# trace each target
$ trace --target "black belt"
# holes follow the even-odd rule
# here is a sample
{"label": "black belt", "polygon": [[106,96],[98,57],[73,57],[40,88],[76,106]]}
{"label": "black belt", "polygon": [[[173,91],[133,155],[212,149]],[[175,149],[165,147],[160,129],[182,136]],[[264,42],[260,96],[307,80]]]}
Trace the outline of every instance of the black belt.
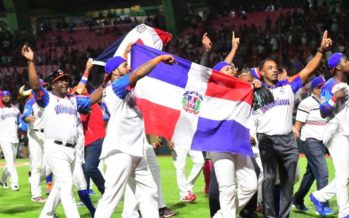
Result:
{"label": "black belt", "polygon": [[63,143],[63,142],[58,140],[54,140],[54,143],[60,145],[67,146],[65,147],[75,148],[76,144],[75,142],[75,144],[67,143]]}
{"label": "black belt", "polygon": [[33,129],[34,131],[39,132],[44,132],[44,129]]}

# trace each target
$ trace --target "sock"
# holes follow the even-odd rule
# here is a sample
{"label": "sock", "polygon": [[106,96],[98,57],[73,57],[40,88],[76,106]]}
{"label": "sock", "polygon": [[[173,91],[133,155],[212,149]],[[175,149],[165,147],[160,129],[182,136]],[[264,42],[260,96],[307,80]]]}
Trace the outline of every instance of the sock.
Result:
{"label": "sock", "polygon": [[92,217],[94,217],[95,211],[95,207],[94,207],[89,195],[89,191],[86,189],[78,191],[78,194],[80,199],[85,205],[88,209]]}
{"label": "sock", "polygon": [[46,183],[52,182],[52,174],[51,174],[47,176],[46,177]]}

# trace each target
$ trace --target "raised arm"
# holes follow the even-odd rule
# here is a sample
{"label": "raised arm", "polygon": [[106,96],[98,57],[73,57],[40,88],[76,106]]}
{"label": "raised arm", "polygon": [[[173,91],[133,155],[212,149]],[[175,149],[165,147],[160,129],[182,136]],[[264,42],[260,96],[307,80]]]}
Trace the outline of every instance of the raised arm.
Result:
{"label": "raised arm", "polygon": [[332,41],[329,37],[328,39],[328,34],[327,29],[323,34],[322,40],[320,46],[317,51],[316,55],[313,57],[305,67],[299,74],[303,84],[307,81],[311,74],[315,72],[315,70],[319,65],[323,57],[325,51],[329,49],[332,44]]}
{"label": "raised arm", "polygon": [[78,84],[75,92],[80,95],[81,93],[82,95],[83,91],[86,87],[86,86],[90,72],[90,70],[91,70],[93,66],[92,62],[93,60],[89,58],[87,62],[86,63],[86,67],[84,72],[81,78],[81,79]]}
{"label": "raised arm", "polygon": [[210,39],[207,35],[207,33],[204,33],[203,37],[202,38],[202,43],[204,47],[204,52],[201,59],[200,64],[201,65],[208,67],[209,65],[209,61],[210,55],[212,48],[212,43]]}
{"label": "raised arm", "polygon": [[140,66],[131,74],[129,79],[129,83],[132,87],[136,85],[137,81],[145,76],[151,72],[155,66],[161,62],[168,63],[166,64],[171,64],[175,63],[175,60],[173,56],[169,55],[161,55],[145,63]]}
{"label": "raised arm", "polygon": [[96,91],[89,96],[91,100],[91,104],[95,104],[96,103],[101,99],[103,95],[103,91],[107,84],[110,79],[111,75],[112,74],[106,75],[108,74],[105,74],[104,79],[102,83],[97,89]]}
{"label": "raised arm", "polygon": [[25,45],[22,48],[21,52],[28,62],[28,73],[29,83],[31,87],[35,92],[39,91],[40,87],[39,78],[36,71],[34,61],[34,53],[29,46]]}
{"label": "raised arm", "polygon": [[229,64],[231,64],[233,61],[235,57],[239,46],[240,40],[240,38],[235,38],[235,34],[233,30],[232,35],[232,46],[231,50],[227,56],[224,61],[228,63]]}

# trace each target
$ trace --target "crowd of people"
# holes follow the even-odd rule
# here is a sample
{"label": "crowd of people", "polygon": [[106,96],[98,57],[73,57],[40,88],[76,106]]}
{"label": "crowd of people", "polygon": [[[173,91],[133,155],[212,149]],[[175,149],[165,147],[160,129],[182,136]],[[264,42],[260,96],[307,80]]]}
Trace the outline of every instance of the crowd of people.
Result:
{"label": "crowd of people", "polygon": [[[179,202],[194,202],[197,198],[192,188],[203,168],[206,186],[205,191],[209,196],[210,215],[215,218],[246,217],[256,217],[259,211],[266,217],[289,217],[292,206],[301,212],[309,211],[303,200],[309,194],[317,213],[324,217],[335,213],[327,202],[336,194],[338,206],[338,218],[349,217],[348,183],[349,179],[349,128],[347,123],[348,93],[347,75],[349,71],[347,35],[347,11],[331,11],[325,6],[316,11],[294,10],[277,18],[275,26],[270,18],[265,21],[265,30],[260,30],[255,26],[213,26],[214,20],[202,20],[203,25],[196,26],[200,31],[191,29],[174,39],[174,43],[167,48],[171,53],[201,64],[223,74],[240,79],[254,86],[255,98],[265,99],[257,94],[261,90],[268,96],[268,100],[254,107],[249,120],[250,141],[255,157],[226,152],[204,152],[184,149],[168,140],[167,144],[172,151],[179,192]],[[18,74],[13,88],[10,81],[15,77],[7,73],[2,76],[0,135],[0,146],[6,162],[0,183],[3,188],[19,191],[19,178],[14,164],[19,140],[17,133],[19,128],[27,134],[30,153],[30,185],[32,202],[45,203],[39,217],[54,217],[56,208],[61,201],[66,217],[80,217],[73,193],[73,185],[77,186],[79,198],[88,209],[92,217],[111,217],[125,193],[124,217],[175,217],[176,212],[168,208],[162,193],[160,177],[161,168],[156,161],[154,148],[160,146],[163,136],[146,135],[142,116],[136,102],[132,89],[160,63],[171,65],[177,63],[173,55],[160,55],[131,70],[127,63],[128,55],[134,43],[130,43],[122,56],[115,56],[106,62],[103,75],[97,81],[92,81],[94,67],[91,60],[85,61],[88,57],[99,54],[100,50],[68,51],[76,43],[72,37],[65,41],[58,36],[54,45],[66,47],[61,57],[53,56],[48,63],[63,67],[52,72],[45,78],[36,70],[45,62],[46,54],[40,53],[40,45],[31,46],[27,43],[22,46],[18,55],[23,71]],[[293,187],[298,177],[298,139],[309,163],[299,189],[294,193]],[[23,111],[13,104],[11,91],[25,84],[32,89],[20,93],[24,107]],[[335,173],[334,179],[329,183],[325,158],[326,147],[332,157]],[[96,208],[89,197],[90,178],[96,185],[101,195]],[[48,198],[44,199],[41,188],[43,174],[50,184],[54,178],[53,188]],[[297,107],[295,95],[308,84],[310,94]],[[187,178],[184,172],[187,155],[191,157],[194,163],[191,173]],[[308,193],[315,179],[317,183],[317,192]],[[105,172],[97,167],[101,164],[106,166]],[[296,121],[293,123],[293,114],[296,108]]]}

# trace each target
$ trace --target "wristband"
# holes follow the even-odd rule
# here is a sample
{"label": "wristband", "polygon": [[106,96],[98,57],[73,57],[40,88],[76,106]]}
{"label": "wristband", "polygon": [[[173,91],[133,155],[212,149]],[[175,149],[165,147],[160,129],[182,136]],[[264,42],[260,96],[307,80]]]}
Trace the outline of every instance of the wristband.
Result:
{"label": "wristband", "polygon": [[33,63],[36,61],[34,60],[28,60],[27,62],[28,64]]}
{"label": "wristband", "polygon": [[324,52],[324,50],[320,48],[317,49],[318,52],[323,54]]}

